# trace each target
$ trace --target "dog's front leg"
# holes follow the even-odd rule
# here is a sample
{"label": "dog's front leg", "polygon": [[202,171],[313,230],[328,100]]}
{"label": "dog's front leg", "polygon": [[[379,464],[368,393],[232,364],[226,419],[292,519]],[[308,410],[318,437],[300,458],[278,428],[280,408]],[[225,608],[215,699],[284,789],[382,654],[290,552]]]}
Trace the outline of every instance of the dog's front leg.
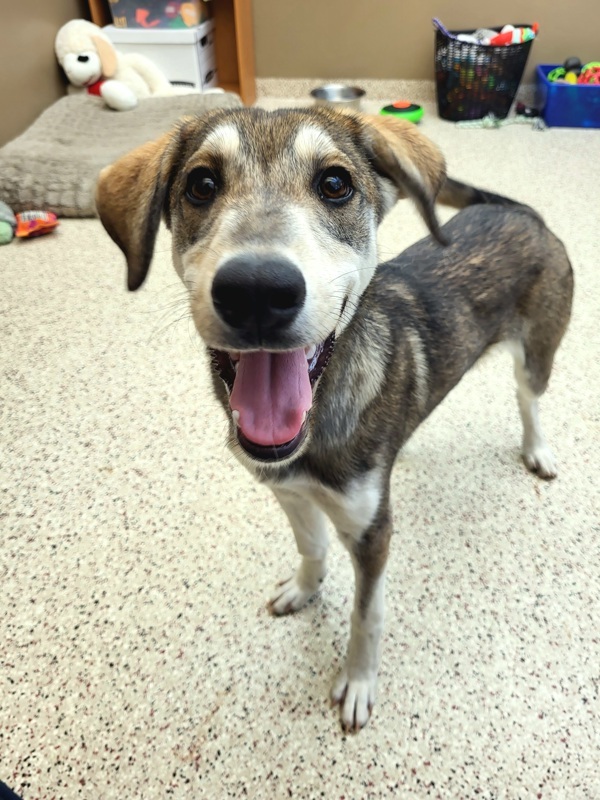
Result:
{"label": "dog's front leg", "polygon": [[392,528],[390,510],[385,506],[378,514],[374,522],[357,538],[339,529],[340,537],[350,552],[355,572],[355,596],[351,622],[351,630],[345,666],[332,690],[332,702],[341,706],[341,721],[344,729],[357,731],[367,723],[374,703],[380,655],[380,642],[383,628],[385,568]]}
{"label": "dog's front leg", "polygon": [[326,574],[326,556],[328,545],[328,534],[325,514],[306,495],[278,487],[273,487],[274,492],[289,520],[295,536],[298,551],[301,556],[301,562],[294,576],[278,584],[269,602],[270,609],[274,615],[281,615],[296,611],[303,607],[317,591]]}

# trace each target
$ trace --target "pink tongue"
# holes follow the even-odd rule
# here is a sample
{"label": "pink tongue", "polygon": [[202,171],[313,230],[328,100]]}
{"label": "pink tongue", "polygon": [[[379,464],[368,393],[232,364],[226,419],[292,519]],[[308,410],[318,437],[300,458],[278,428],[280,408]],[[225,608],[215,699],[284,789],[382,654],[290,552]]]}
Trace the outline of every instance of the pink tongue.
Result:
{"label": "pink tongue", "polygon": [[283,444],[291,440],[300,432],[304,414],[311,408],[312,394],[306,357],[303,348],[294,351],[278,353],[260,352],[241,353],[230,401],[231,408],[239,413],[238,424],[245,437],[256,444],[266,446]]}

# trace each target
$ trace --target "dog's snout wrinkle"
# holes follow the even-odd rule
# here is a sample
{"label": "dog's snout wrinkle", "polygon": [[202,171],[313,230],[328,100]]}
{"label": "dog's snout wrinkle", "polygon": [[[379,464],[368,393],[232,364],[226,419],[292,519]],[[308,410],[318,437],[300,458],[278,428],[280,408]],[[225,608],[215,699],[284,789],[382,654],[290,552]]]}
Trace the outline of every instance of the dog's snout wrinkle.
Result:
{"label": "dog's snout wrinkle", "polygon": [[260,343],[265,333],[274,333],[290,325],[303,307],[306,297],[306,284],[301,271],[289,260],[277,256],[263,257],[252,254],[233,257],[218,270],[212,285],[212,300],[217,313],[230,327],[242,332],[250,339]]}

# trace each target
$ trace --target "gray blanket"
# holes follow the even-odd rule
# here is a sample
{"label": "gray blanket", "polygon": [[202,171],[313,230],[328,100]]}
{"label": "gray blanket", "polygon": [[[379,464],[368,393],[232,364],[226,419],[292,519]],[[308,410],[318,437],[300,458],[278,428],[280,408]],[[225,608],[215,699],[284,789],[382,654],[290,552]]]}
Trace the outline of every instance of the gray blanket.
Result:
{"label": "gray blanket", "polygon": [[96,179],[100,170],[131,149],[164,133],[182,116],[200,114],[207,110],[222,107],[238,107],[243,104],[236,94],[198,94],[142,99],[137,108],[126,113],[109,110],[100,98],[84,95],[64,97],[47,109],[22,135],[0,148],[0,198],[16,212],[33,209],[52,211],[63,217],[95,217],[93,198]]}

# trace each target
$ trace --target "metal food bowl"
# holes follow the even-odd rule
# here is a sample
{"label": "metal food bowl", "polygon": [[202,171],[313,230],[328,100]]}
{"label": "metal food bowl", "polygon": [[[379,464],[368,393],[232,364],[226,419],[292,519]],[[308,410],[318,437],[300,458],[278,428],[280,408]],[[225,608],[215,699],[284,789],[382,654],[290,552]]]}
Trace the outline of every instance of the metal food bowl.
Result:
{"label": "metal food bowl", "polygon": [[316,105],[324,105],[339,108],[348,108],[356,110],[360,109],[361,100],[366,91],[358,87],[332,83],[321,86],[314,89],[310,93],[314,100]]}

